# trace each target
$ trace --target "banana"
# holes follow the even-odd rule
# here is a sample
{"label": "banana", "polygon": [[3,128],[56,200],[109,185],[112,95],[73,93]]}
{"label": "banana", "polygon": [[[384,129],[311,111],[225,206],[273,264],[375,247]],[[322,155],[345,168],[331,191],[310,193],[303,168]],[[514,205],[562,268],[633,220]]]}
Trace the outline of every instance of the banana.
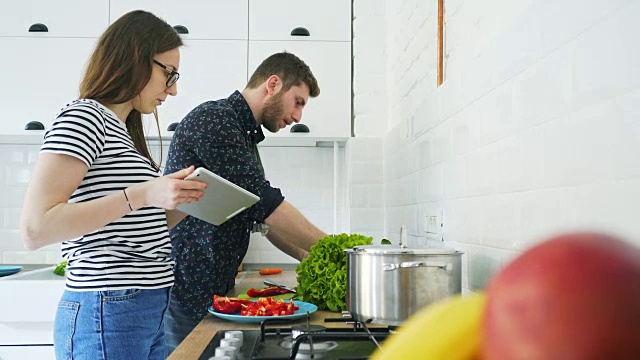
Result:
{"label": "banana", "polygon": [[481,342],[480,326],[486,300],[485,294],[479,293],[464,297],[458,295],[444,299],[421,309],[413,315],[398,329],[398,333],[392,335],[381,344],[381,348],[374,353],[371,359],[376,360],[411,360],[415,359],[438,360],[471,360],[476,358],[479,354]]}

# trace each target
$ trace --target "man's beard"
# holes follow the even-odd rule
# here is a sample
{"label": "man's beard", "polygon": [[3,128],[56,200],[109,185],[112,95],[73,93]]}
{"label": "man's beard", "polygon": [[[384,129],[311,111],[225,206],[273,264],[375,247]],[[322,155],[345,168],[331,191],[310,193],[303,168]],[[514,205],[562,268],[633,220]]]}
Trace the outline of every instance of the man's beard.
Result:
{"label": "man's beard", "polygon": [[264,106],[262,116],[262,124],[269,132],[275,133],[279,131],[280,127],[278,123],[284,116],[282,100],[282,90],[279,92],[266,102]]}

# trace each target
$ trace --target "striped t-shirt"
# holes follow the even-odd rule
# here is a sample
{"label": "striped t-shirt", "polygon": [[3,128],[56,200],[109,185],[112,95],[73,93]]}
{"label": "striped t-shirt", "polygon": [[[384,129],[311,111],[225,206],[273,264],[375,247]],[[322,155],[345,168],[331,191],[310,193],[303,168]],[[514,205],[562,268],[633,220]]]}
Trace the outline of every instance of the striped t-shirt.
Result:
{"label": "striped t-shirt", "polygon": [[[173,285],[173,263],[170,257],[171,247],[164,208],[146,207],[132,212],[117,220],[91,233],[62,243],[62,257],[68,260],[66,288],[73,291],[97,291],[133,288],[163,288]],[[69,203],[89,201],[115,192],[119,192],[131,185],[153,179],[159,176],[149,161],[136,150],[123,122],[110,110],[94,100],[82,99],[73,102],[62,109],[45,135],[41,152],[70,155],[84,162],[88,168],[87,174],[70,198]]]}

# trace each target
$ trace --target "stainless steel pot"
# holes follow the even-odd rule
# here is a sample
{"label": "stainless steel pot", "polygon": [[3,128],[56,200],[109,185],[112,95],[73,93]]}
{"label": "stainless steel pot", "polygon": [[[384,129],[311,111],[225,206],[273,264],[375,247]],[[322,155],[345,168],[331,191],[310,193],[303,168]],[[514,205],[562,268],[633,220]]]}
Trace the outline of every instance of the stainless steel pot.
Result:
{"label": "stainless steel pot", "polygon": [[410,248],[402,246],[384,245],[364,245],[345,250],[347,257],[347,309],[357,320],[388,325],[399,325],[420,308],[435,301],[461,292],[461,258],[462,252],[451,249],[427,248]]}

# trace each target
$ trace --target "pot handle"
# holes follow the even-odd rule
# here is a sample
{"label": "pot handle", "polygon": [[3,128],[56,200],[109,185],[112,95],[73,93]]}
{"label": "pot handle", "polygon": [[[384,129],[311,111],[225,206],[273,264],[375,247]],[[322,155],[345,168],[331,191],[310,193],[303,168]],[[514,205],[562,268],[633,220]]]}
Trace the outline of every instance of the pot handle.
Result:
{"label": "pot handle", "polygon": [[439,262],[403,262],[399,264],[394,264],[390,263],[386,264],[383,264],[383,271],[391,271],[402,268],[406,268],[429,267],[435,267],[440,268],[446,271],[450,271],[453,270],[453,266],[451,263]]}

